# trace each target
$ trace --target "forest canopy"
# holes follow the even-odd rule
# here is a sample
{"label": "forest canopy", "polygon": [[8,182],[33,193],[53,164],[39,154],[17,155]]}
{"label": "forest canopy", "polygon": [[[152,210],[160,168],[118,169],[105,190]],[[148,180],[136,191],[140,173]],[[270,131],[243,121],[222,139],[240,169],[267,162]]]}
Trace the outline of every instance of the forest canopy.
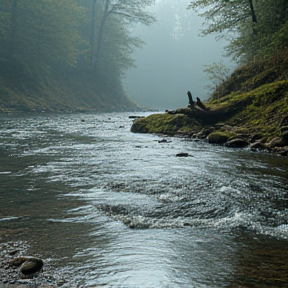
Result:
{"label": "forest canopy", "polygon": [[131,23],[141,23],[148,25],[155,21],[154,17],[146,11],[146,7],[153,4],[155,0],[133,0],[127,1],[119,0],[0,0],[0,77],[17,82],[30,80],[35,82],[44,81],[48,77],[73,73],[86,73],[97,79],[101,78],[113,85],[121,85],[121,80],[127,69],[135,64],[131,56],[133,49],[143,44],[142,40],[131,36]]}

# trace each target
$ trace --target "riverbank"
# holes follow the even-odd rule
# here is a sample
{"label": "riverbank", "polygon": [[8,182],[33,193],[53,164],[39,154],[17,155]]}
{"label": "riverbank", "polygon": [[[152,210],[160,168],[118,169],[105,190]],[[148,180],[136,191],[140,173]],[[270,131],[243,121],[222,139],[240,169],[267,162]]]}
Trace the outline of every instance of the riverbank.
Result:
{"label": "riverbank", "polygon": [[284,156],[288,156],[288,81],[286,80],[263,85],[246,93],[232,93],[222,98],[207,101],[205,110],[198,107],[181,108],[160,114],[154,114],[144,118],[136,119],[131,127],[131,131],[137,133],[154,133],[188,137],[198,140],[205,140],[212,144],[224,145],[233,148],[240,148],[249,147],[253,150],[266,150]]}
{"label": "riverbank", "polygon": [[196,140],[202,139],[207,141],[212,144],[218,144],[236,148],[250,147],[253,150],[264,150],[271,151],[283,156],[287,156],[288,152],[288,71],[287,69],[288,53],[286,49],[268,58],[255,60],[239,67],[222,83],[216,87],[209,100],[203,104],[200,99],[192,99],[192,94],[188,95],[189,100],[189,104],[187,108],[180,108],[160,114],[149,116],[143,119],[137,119],[133,124],[131,128],[131,132],[142,133],[155,133],[173,135],[179,135],[192,138]]}
{"label": "riverbank", "polygon": [[104,80],[99,79],[95,80],[91,74],[76,72],[68,75],[64,75],[56,77],[48,77],[44,80],[38,81],[30,79],[7,79],[0,76],[0,113],[11,112],[17,113],[22,112],[74,112],[108,112],[137,111],[142,110],[131,100],[130,100],[123,89],[122,84],[112,86]]}
{"label": "riverbank", "polygon": [[[258,129],[257,127],[237,126],[233,126],[228,123],[217,123],[214,125],[202,125],[194,119],[180,112],[173,115],[166,113],[160,114],[155,114],[142,118],[136,119],[132,125],[131,131],[137,133],[147,133],[190,138],[196,141],[206,141],[211,144],[219,145],[223,145],[230,148],[248,148],[254,151],[265,151],[274,153],[281,156],[288,157],[288,117],[283,117],[279,123],[272,127],[267,131]],[[177,110],[182,112],[182,109]]]}
{"label": "riverbank", "polygon": [[26,242],[20,241],[8,242],[0,243],[0,288],[34,288],[39,287],[46,288],[67,287],[74,287],[69,284],[67,279],[65,279],[63,275],[57,274],[54,267],[50,264],[48,259],[43,260],[44,264],[42,269],[34,273],[24,275],[20,270],[22,266],[18,265],[18,260],[27,259],[40,259],[41,255],[35,255],[31,246]]}

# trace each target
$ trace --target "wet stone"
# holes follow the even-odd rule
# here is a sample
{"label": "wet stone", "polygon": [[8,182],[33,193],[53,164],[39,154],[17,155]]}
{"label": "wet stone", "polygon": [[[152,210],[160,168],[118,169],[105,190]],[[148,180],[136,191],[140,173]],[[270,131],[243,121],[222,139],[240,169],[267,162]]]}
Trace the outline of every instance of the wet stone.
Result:
{"label": "wet stone", "polygon": [[40,271],[42,269],[43,265],[43,261],[41,259],[37,258],[33,258],[26,260],[20,267],[20,272],[25,275],[28,275],[33,274]]}

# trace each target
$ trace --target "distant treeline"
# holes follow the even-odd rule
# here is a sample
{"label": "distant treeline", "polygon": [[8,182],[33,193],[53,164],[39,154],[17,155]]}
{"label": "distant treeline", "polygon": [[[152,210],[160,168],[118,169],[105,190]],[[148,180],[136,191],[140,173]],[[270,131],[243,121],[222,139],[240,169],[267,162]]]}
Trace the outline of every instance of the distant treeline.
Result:
{"label": "distant treeline", "polygon": [[142,43],[141,39],[131,36],[131,24],[136,23],[150,24],[156,19],[144,9],[155,1],[149,0],[132,0],[126,1],[118,0],[6,0],[0,0],[0,77],[5,80],[10,80],[15,82],[26,81],[33,83],[42,82],[48,77],[66,75],[70,73],[86,73],[98,79],[103,79],[113,85],[121,85],[121,80],[127,69],[133,66],[132,52],[135,47],[139,47]]}

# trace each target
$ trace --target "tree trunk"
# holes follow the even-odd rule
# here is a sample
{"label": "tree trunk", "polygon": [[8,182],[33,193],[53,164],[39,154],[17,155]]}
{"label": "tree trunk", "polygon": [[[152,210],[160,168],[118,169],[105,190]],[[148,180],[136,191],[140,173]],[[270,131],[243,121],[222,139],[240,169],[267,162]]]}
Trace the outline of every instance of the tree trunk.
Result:
{"label": "tree trunk", "polygon": [[12,4],[11,5],[11,24],[10,43],[10,52],[11,58],[15,58],[16,56],[16,52],[17,48],[16,48],[17,30],[17,20],[18,4],[18,0],[13,0]]}
{"label": "tree trunk", "polygon": [[94,56],[95,58],[95,13],[96,1],[98,0],[92,0],[92,9],[91,26],[91,34],[90,38],[91,56],[91,67],[93,71],[93,69],[95,60]]}
{"label": "tree trunk", "polygon": [[252,16],[252,21],[255,23],[257,23],[257,17],[255,13],[253,2],[253,0],[249,0],[250,7]]}
{"label": "tree trunk", "polygon": [[98,33],[97,41],[96,58],[95,56],[94,70],[96,73],[99,72],[99,67],[101,54],[103,39],[103,35],[105,23],[107,18],[109,14],[108,10],[109,8],[110,0],[106,0],[105,3],[105,7],[103,12],[103,16],[101,21]]}

